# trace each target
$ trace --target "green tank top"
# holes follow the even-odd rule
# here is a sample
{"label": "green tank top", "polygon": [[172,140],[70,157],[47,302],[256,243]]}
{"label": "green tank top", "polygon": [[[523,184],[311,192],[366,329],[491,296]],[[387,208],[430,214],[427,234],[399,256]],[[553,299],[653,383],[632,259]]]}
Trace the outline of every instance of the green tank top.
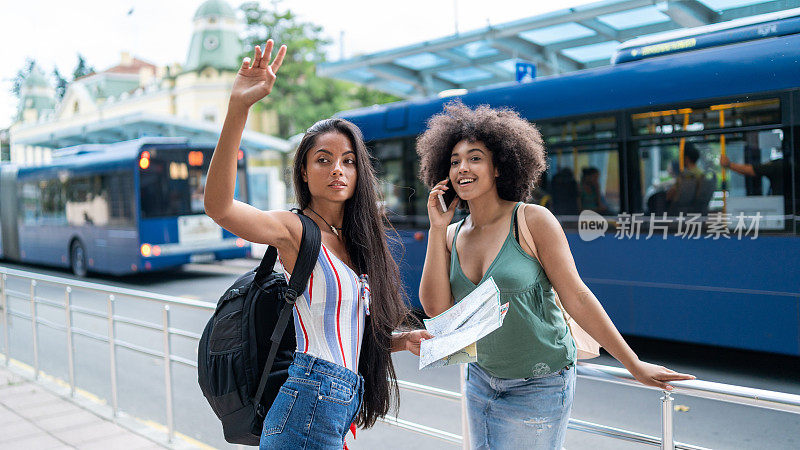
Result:
{"label": "green tank top", "polygon": [[[576,362],[576,347],[562,314],[556,302],[552,286],[542,267],[536,259],[525,252],[515,238],[514,231],[516,212],[522,203],[518,203],[514,209],[510,230],[498,254],[487,270],[480,282],[492,277],[499,289],[501,304],[509,302],[509,308],[502,326],[477,342],[477,363],[491,375],[501,378],[524,378],[549,374]],[[452,244],[449,282],[456,303],[477,287],[463,272],[456,247],[456,240],[464,220],[457,225]]]}

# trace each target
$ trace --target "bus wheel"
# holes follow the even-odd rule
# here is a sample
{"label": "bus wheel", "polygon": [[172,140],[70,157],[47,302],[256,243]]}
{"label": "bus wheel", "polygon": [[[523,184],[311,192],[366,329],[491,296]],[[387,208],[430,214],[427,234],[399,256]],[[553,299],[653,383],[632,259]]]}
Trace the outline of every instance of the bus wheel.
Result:
{"label": "bus wheel", "polygon": [[81,278],[85,277],[87,273],[86,262],[86,256],[84,248],[80,241],[75,241],[72,246],[70,254],[71,256],[70,261],[71,269],[74,275]]}

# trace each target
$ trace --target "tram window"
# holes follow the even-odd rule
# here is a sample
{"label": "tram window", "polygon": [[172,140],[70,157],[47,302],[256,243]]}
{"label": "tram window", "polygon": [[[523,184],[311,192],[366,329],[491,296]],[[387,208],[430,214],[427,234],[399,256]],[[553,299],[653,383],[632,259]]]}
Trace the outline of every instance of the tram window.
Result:
{"label": "tram window", "polygon": [[617,137],[617,131],[616,120],[614,116],[564,121],[544,121],[535,123],[539,128],[544,140],[546,144],[551,145],[568,142],[589,140],[612,139]]}
{"label": "tram window", "polygon": [[43,180],[38,183],[41,189],[40,206],[41,214],[40,223],[44,224],[53,225],[62,224],[66,222],[65,209],[65,205],[64,184],[58,179],[52,179],[48,180]]}
{"label": "tram window", "polygon": [[781,124],[780,99],[765,99],[692,107],[681,107],[637,113],[631,115],[632,131],[634,135],[662,135],[683,132],[692,132],[737,127],[776,124]]}
{"label": "tram window", "polygon": [[107,225],[109,221],[110,209],[108,195],[108,186],[104,184],[100,175],[92,175],[90,176],[78,176],[71,179],[66,183],[66,220],[71,225],[93,225],[102,226]]}
{"label": "tram window", "polygon": [[110,210],[110,215],[109,220],[112,225],[133,225],[134,193],[133,178],[133,174],[129,172],[118,172],[106,174],[102,176],[102,188],[101,192],[107,193],[107,199]]}
{"label": "tram window", "polygon": [[[429,227],[429,219],[427,213],[427,208],[428,194],[430,190],[419,178],[417,175],[420,171],[420,160],[415,158],[413,166],[415,175],[413,179],[413,190],[410,190],[409,195],[414,204],[414,216],[409,218],[408,224],[417,227]],[[459,211],[457,208],[456,217],[458,217]]]}
{"label": "tram window", "polygon": [[[679,160],[681,140],[676,138],[642,141],[639,145],[639,174],[642,197],[638,212],[675,215],[682,213],[721,213],[731,218],[741,214],[751,216],[759,213],[762,217],[758,227],[763,230],[784,230],[787,226],[786,211],[791,211],[789,190],[790,166],[784,162],[784,130],[775,129],[724,134],[724,144],[720,134],[684,139],[684,166],[682,170]],[[725,170],[724,178],[720,163],[723,145],[732,167]],[[697,149],[698,158],[695,164],[691,163],[691,148]]]}
{"label": "tram window", "polygon": [[[149,218],[204,213],[204,190],[211,151],[203,150],[203,156],[201,165],[187,164],[189,154],[183,148],[172,151],[160,151],[157,157],[151,157],[149,168],[140,170],[140,194],[142,217]],[[234,193],[234,198],[245,201],[247,197],[246,186],[246,179],[244,161],[240,159]]]}
{"label": "tram window", "polygon": [[20,200],[20,205],[19,209],[24,225],[34,225],[38,223],[39,218],[41,215],[41,192],[38,186],[35,182],[25,182],[22,186]]}
{"label": "tram window", "polygon": [[403,144],[401,140],[380,141],[374,144],[372,152],[376,160],[376,169],[380,182],[385,207],[389,213],[402,214],[408,213],[404,209],[403,193],[404,189],[403,176],[403,162],[402,158]]}
{"label": "tram window", "polygon": [[600,144],[589,146],[559,147],[548,149],[548,168],[534,193],[532,201],[548,207],[558,216],[578,216],[582,210],[592,210],[603,215],[616,215],[620,210],[620,183],[618,146],[614,144]]}

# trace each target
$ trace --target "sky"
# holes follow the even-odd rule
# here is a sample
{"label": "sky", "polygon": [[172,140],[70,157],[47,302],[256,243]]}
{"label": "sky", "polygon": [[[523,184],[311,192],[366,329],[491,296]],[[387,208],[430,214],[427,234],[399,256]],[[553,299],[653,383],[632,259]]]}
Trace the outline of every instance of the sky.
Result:
{"label": "sky", "polygon": [[[33,58],[48,75],[56,66],[65,78],[70,79],[79,53],[98,71],[118,64],[122,50],[158,65],[184,63],[192,32],[192,16],[203,0],[80,0],[57,2],[50,0],[28,0],[24,1],[0,0],[0,46],[3,63],[0,67],[0,129],[8,127],[16,110],[17,100],[10,91],[15,73],[24,67],[26,58]],[[333,43],[328,52],[331,61],[355,55],[379,51],[455,34],[456,26],[460,32],[464,32],[592,2],[585,0],[491,0],[405,0],[398,2],[351,0],[282,0],[281,8],[290,9],[305,20],[322,26],[323,32]],[[235,8],[242,2],[233,0],[228,3]]]}

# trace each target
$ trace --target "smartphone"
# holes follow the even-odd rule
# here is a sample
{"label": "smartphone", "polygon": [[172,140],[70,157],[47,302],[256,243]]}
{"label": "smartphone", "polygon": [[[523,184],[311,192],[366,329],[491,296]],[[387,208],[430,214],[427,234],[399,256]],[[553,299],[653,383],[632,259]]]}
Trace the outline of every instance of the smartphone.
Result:
{"label": "smartphone", "polygon": [[446,190],[444,194],[439,194],[438,196],[440,204],[441,209],[443,213],[446,213],[450,204],[451,204],[456,195],[455,191],[453,188],[451,181],[448,180],[447,184],[448,190]]}

